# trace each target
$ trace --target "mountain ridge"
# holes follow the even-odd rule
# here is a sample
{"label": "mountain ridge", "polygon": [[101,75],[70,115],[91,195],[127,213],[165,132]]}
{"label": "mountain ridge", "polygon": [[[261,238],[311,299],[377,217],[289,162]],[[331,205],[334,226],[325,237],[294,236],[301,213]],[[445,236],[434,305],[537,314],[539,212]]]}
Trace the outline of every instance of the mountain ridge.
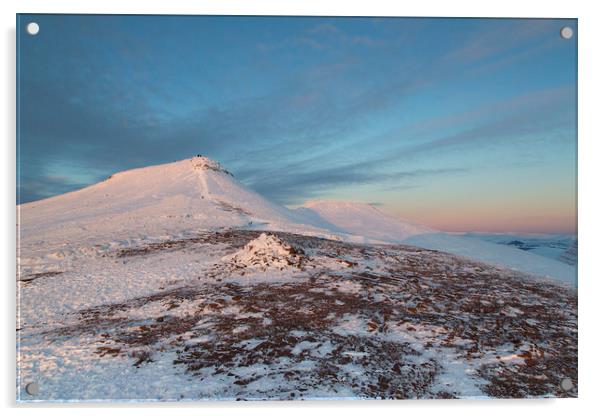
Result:
{"label": "mountain ridge", "polygon": [[562,263],[516,249],[449,235],[420,224],[416,224],[389,215],[368,204],[349,201],[309,201],[297,209],[290,209],[272,202],[246,187],[219,163],[205,156],[198,155],[189,159],[117,172],[105,180],[82,189],[34,202],[18,205],[19,240],[25,251],[35,254],[36,260],[23,255],[20,264],[32,271],[41,265],[60,263],[79,253],[98,252],[116,246],[123,248],[151,239],[163,239],[176,238],[200,231],[237,228],[281,231],[365,244],[407,244],[438,250],[565,281],[573,282],[575,274],[574,269]]}

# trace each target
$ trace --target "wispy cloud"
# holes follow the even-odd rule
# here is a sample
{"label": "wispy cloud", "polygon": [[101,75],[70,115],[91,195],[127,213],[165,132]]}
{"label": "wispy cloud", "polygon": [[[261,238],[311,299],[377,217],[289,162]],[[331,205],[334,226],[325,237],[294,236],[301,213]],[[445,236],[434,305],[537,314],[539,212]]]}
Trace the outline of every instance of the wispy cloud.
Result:
{"label": "wispy cloud", "polygon": [[351,47],[355,46],[364,47],[380,47],[386,44],[385,40],[372,36],[364,34],[350,34],[332,22],[323,22],[310,27],[301,33],[278,40],[270,42],[261,42],[257,44],[257,48],[262,52],[270,52],[287,48],[302,48],[304,47],[316,50],[333,50],[345,47]]}
{"label": "wispy cloud", "polygon": [[[291,172],[277,176],[257,176],[246,181],[248,185],[260,193],[278,202],[286,204],[295,204],[320,195],[337,187],[355,185],[380,184],[381,186],[393,183],[400,187],[399,181],[408,179],[415,180],[425,177],[432,177],[440,175],[445,175],[467,173],[468,169],[460,168],[420,169],[404,171],[385,172],[352,165],[344,165],[330,168]],[[412,183],[405,186],[418,186]]]}
{"label": "wispy cloud", "polygon": [[515,48],[528,46],[535,42],[539,42],[545,37],[558,32],[558,23],[553,20],[542,19],[538,20],[525,20],[518,19],[501,21],[489,20],[484,20],[480,26],[487,26],[487,30],[477,30],[473,33],[467,32],[465,41],[458,47],[451,50],[441,58],[445,62],[470,62],[482,60],[487,58],[503,56],[505,52]]}
{"label": "wispy cloud", "polygon": [[[401,144],[396,148],[388,148],[385,156],[362,162],[362,166],[371,167],[418,156],[422,154],[444,153],[453,148],[505,147],[511,144],[516,145],[526,144],[525,136],[537,133],[544,133],[551,138],[555,129],[575,126],[575,111],[567,111],[567,105],[575,102],[575,91],[573,86],[560,86],[532,92],[492,103],[477,109],[430,118],[388,132],[378,136],[365,138],[364,143],[396,142]],[[349,143],[349,146],[361,146],[362,142]],[[450,134],[440,133],[451,130],[456,132]]]}

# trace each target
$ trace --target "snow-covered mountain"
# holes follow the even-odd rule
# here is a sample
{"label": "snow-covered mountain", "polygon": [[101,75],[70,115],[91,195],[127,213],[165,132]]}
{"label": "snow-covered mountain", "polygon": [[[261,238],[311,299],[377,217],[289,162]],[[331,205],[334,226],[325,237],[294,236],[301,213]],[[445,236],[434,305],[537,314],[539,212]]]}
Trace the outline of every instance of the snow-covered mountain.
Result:
{"label": "snow-covered mountain", "polygon": [[337,228],[352,234],[364,236],[364,238],[383,242],[407,244],[425,248],[447,252],[491,264],[506,267],[535,275],[548,277],[568,283],[576,286],[576,268],[571,265],[509,246],[496,244],[488,241],[440,232],[425,226],[416,224],[387,215],[371,205],[354,202],[336,201],[313,201],[305,204],[304,209],[312,211]]}
{"label": "snow-covered mountain", "polygon": [[80,190],[19,206],[20,272],[26,274],[62,270],[77,256],[137,245],[141,243],[183,237],[200,231],[240,228],[283,231],[359,243],[409,244],[447,252],[537,275],[546,276],[566,282],[575,283],[575,267],[512,247],[444,233],[388,215],[368,204],[340,201],[311,201],[296,209],[290,209],[271,202],[245,187],[218,163],[203,155],[175,162],[116,173],[104,181]]}
{"label": "snow-covered mountain", "polygon": [[[575,289],[544,279],[534,279],[520,270],[564,280],[571,266],[515,248],[443,233],[386,215],[371,205],[345,202],[312,202],[296,210],[274,204],[246,188],[217,163],[203,156],[177,162],[122,172],[85,189],[19,206],[17,353],[17,400],[157,400],[355,398],[576,397],[578,388],[562,389],[559,379],[577,380],[577,300]],[[33,395],[27,387],[32,382],[39,382],[40,390]],[[523,377],[536,371],[538,377]]]}
{"label": "snow-covered mountain", "polygon": [[313,225],[311,218],[271,202],[244,186],[216,162],[206,157],[199,156],[175,162],[119,172],[101,182],[80,190],[18,206],[21,273],[38,272],[60,269],[75,256],[93,253],[100,254],[107,250],[127,247],[149,241],[183,237],[201,230],[216,230],[228,228],[257,228],[289,231],[330,238],[337,238],[330,231]]}
{"label": "snow-covered mountain", "polygon": [[166,164],[130,170],[114,174],[106,180],[86,188],[43,200],[21,205],[20,209],[21,237],[27,238],[59,230],[72,240],[79,234],[84,236],[99,233],[121,234],[129,236],[140,232],[144,234],[191,229],[214,229],[222,227],[240,227],[259,222],[280,228],[284,228],[298,221],[294,213],[284,207],[274,204],[240,184],[233,176],[216,162],[201,156]]}
{"label": "snow-covered mountain", "polygon": [[434,230],[424,225],[414,224],[409,221],[394,217],[382,212],[372,205],[363,203],[344,201],[309,201],[299,210],[303,212],[312,211],[332,226],[351,234],[362,236],[367,239],[375,240],[392,243],[401,242],[411,236],[434,232]]}

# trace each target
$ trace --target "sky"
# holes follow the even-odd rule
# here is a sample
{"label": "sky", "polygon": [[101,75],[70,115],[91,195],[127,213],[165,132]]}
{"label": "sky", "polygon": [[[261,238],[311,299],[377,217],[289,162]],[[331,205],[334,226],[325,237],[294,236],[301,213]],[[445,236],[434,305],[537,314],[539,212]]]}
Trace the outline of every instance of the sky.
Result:
{"label": "sky", "polygon": [[[18,81],[17,204],[34,201],[88,186],[118,171],[183,159],[200,153],[220,162],[241,182],[274,201],[294,208],[309,200],[351,200],[369,203],[392,215],[446,231],[549,233],[576,233],[576,100],[577,20],[568,19],[481,19],[157,16],[18,15]],[[28,35],[24,27],[33,20],[41,26],[38,35]],[[575,36],[567,40],[558,35],[562,26],[572,26]]]}

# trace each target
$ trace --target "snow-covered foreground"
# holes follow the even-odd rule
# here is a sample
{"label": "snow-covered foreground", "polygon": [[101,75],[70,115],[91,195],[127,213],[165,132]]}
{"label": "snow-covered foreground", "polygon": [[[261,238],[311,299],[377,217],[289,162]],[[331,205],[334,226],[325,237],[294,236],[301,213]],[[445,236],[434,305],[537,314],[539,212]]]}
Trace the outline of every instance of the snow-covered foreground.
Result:
{"label": "snow-covered foreground", "polygon": [[[351,203],[311,203],[295,211],[270,203],[235,180],[220,165],[204,157],[124,172],[85,189],[19,207],[19,233],[18,400],[178,400],[348,398],[543,397],[577,395],[577,295],[572,286],[535,276],[547,276],[570,283],[570,266],[523,251],[465,237],[443,235],[422,226],[399,221],[367,205]],[[35,381],[41,389],[34,397],[25,392],[26,384]],[[567,377],[576,386],[566,392],[559,385]]]}
{"label": "snow-covered foreground", "polygon": [[[542,280],[526,279],[519,274],[441,253],[405,246],[360,245],[286,233],[262,235],[257,230],[202,233],[182,240],[117,250],[65,272],[20,283],[21,303],[19,365],[20,400],[131,400],[268,399],[335,398],[414,398],[576,396],[576,388],[566,393],[559,385],[566,377],[577,383],[577,316],[575,291]],[[34,379],[40,384],[40,393],[32,398],[22,388]]]}

